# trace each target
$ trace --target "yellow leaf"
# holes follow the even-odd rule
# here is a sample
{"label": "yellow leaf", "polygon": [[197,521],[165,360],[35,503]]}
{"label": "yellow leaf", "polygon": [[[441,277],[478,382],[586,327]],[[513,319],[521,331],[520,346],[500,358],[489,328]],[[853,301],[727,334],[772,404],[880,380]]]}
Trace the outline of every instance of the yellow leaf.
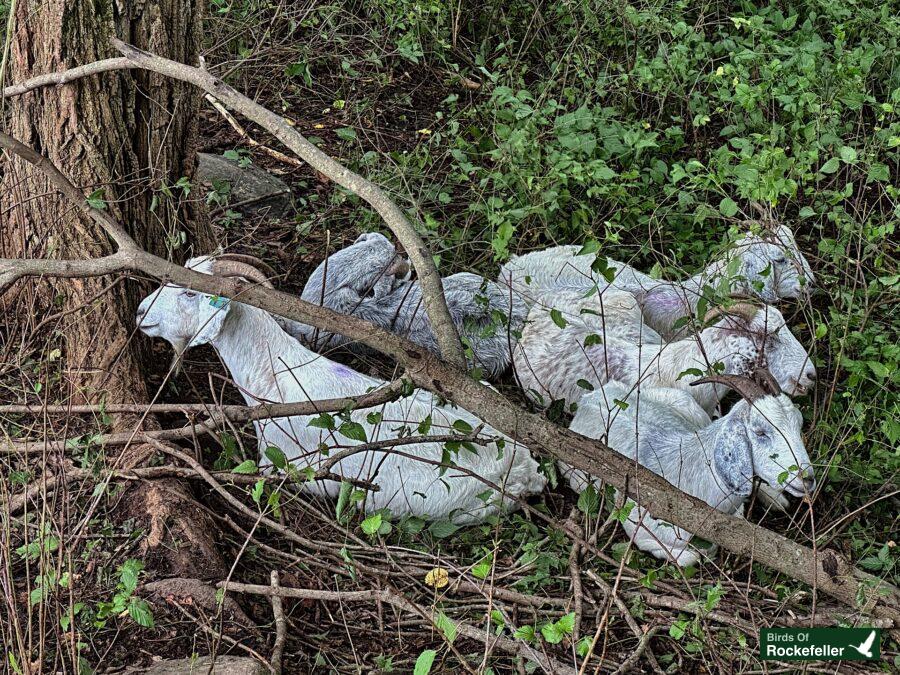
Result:
{"label": "yellow leaf", "polygon": [[324,124],[318,123],[319,124],[315,124],[314,127],[316,129],[322,129],[324,128]]}
{"label": "yellow leaf", "polygon": [[417,134],[418,133],[424,135],[428,135],[432,134],[432,130],[425,128],[418,130]]}
{"label": "yellow leaf", "polygon": [[425,577],[425,582],[426,584],[435,588],[443,588],[449,584],[449,573],[445,568],[437,567],[428,572]]}

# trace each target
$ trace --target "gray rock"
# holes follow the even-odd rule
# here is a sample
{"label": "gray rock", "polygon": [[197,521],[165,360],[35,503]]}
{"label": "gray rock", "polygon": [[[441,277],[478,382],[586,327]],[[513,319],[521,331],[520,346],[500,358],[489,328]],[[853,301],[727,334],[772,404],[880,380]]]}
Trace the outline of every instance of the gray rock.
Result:
{"label": "gray rock", "polygon": [[207,190],[212,189],[215,181],[225,181],[230,185],[231,191],[229,207],[247,216],[260,215],[276,218],[288,218],[293,212],[290,188],[284,181],[253,165],[243,167],[236,161],[217,155],[206,153],[198,153],[197,180],[202,183]]}
{"label": "gray rock", "polygon": [[[207,656],[203,657],[161,661],[144,670],[145,675],[205,675],[208,671],[213,658]],[[270,671],[260,663],[252,658],[232,656],[217,656],[212,672],[218,675],[267,675]]]}

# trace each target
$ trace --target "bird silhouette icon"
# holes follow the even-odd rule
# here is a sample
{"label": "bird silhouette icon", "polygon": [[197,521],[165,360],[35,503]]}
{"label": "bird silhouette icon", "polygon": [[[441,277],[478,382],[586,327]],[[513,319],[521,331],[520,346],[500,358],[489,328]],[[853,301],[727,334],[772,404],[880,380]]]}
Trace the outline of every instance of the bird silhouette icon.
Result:
{"label": "bird silhouette icon", "polygon": [[858,646],[851,645],[851,647],[867,658],[872,658],[873,655],[871,649],[876,636],[876,631],[872,630],[866,639]]}

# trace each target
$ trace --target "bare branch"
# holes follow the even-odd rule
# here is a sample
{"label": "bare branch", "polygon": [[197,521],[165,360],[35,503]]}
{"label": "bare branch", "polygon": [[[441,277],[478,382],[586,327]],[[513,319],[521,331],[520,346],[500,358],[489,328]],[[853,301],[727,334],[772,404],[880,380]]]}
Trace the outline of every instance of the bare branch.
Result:
{"label": "bare branch", "polygon": [[136,249],[137,245],[123,227],[108,213],[92,206],[88,203],[81,191],[77,188],[47,159],[19,141],[0,131],[0,148],[3,148],[30,163],[45,174],[49,181],[69,199],[73,202],[76,207],[102,227],[118,246],[120,250],[131,249]]}
{"label": "bare branch", "polygon": [[56,85],[60,86],[91,75],[117,70],[128,69],[134,67],[127,57],[117,57],[103,60],[76,67],[63,72],[49,73],[37,76],[19,84],[7,86],[2,93],[3,98],[14,97],[42,87]]}

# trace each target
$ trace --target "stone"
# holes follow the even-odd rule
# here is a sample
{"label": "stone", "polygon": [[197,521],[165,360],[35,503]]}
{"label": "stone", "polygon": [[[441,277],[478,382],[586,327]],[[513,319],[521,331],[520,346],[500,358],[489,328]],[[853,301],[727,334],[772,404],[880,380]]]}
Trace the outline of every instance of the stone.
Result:
{"label": "stone", "polygon": [[257,215],[282,219],[291,217],[293,210],[290,188],[285,182],[262,169],[253,165],[241,166],[239,162],[222,156],[208,153],[198,153],[198,164],[196,177],[206,190],[213,189],[214,181],[223,181],[229,183],[231,190],[228,207],[248,217]]}

